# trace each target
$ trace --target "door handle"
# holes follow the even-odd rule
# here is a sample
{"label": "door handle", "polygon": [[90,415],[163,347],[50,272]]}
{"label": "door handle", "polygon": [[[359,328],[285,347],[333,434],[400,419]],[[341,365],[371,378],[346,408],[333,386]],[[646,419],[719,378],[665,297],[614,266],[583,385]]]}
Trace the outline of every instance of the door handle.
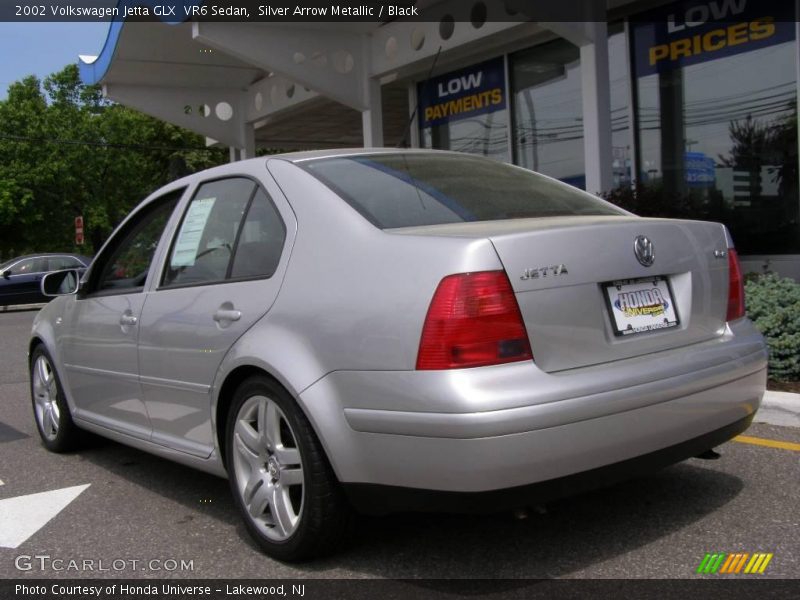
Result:
{"label": "door handle", "polygon": [[121,326],[135,326],[138,321],[137,317],[133,316],[134,315],[123,314],[120,318],[119,322]]}
{"label": "door handle", "polygon": [[232,309],[218,309],[213,316],[213,320],[217,322],[228,321],[238,321],[242,315],[241,311]]}

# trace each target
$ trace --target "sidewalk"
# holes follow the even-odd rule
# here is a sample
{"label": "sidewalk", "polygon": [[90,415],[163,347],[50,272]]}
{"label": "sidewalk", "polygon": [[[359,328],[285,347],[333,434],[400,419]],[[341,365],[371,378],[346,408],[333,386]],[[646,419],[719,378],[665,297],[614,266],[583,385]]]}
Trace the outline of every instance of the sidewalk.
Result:
{"label": "sidewalk", "polygon": [[764,423],[781,426],[800,427],[800,394],[794,393],[771,391],[767,391],[764,396],[761,406],[755,416],[754,422]]}

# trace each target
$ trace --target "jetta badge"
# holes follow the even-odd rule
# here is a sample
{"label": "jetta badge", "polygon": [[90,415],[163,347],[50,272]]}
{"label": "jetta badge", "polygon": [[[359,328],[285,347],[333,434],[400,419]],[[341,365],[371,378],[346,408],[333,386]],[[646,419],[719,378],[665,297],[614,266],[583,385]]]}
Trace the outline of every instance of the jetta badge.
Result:
{"label": "jetta badge", "polygon": [[550,266],[530,268],[525,269],[520,279],[525,280],[545,278],[549,276],[554,277],[569,274],[565,264],[559,264]]}
{"label": "jetta badge", "polygon": [[648,267],[654,263],[655,257],[654,247],[652,241],[644,235],[638,235],[634,241],[634,252],[637,259],[643,266]]}

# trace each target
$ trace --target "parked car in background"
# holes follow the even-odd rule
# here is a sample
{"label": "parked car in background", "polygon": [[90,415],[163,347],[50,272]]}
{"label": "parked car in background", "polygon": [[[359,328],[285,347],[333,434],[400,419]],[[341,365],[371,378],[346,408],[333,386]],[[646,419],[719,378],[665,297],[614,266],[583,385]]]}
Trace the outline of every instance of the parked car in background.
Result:
{"label": "parked car in background", "polygon": [[77,269],[82,273],[90,264],[91,258],[82,255],[62,253],[43,253],[17,257],[0,264],[0,306],[32,304],[48,302],[50,298],[43,295],[40,289],[41,280],[46,273],[66,269]]}
{"label": "parked car in background", "polygon": [[237,162],[179,179],[146,199],[114,232],[80,283],[74,270],[48,274],[42,288],[59,297],[36,315],[30,345],[31,392],[36,425],[46,448],[58,452],[75,446],[82,428],[229,479],[233,498],[253,538],[273,557],[293,561],[333,550],[346,538],[353,506],[363,511],[440,510],[494,511],[524,506],[698,456],[747,429],[765,391],[767,356],[764,340],[745,315],[741,272],[732,241],[723,224],[694,221],[640,218],[562,182],[501,162],[452,152],[353,149],[280,155]]}

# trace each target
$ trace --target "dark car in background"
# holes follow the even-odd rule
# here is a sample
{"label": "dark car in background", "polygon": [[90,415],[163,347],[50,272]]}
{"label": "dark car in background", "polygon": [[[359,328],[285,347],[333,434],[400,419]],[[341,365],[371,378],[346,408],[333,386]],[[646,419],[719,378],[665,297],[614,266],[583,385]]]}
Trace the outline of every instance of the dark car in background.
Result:
{"label": "dark car in background", "polygon": [[0,306],[42,303],[51,300],[41,294],[40,285],[41,279],[46,273],[65,269],[77,269],[82,273],[90,264],[91,258],[82,255],[63,253],[42,253],[17,257],[0,264]]}

